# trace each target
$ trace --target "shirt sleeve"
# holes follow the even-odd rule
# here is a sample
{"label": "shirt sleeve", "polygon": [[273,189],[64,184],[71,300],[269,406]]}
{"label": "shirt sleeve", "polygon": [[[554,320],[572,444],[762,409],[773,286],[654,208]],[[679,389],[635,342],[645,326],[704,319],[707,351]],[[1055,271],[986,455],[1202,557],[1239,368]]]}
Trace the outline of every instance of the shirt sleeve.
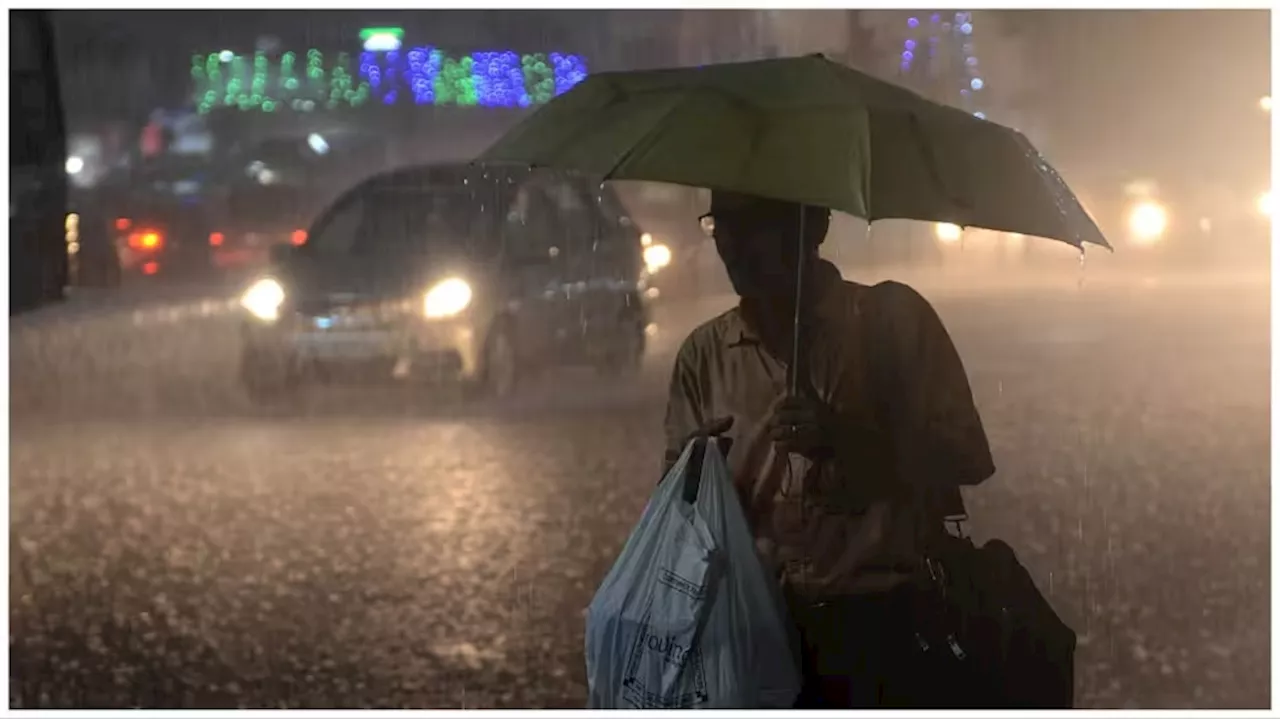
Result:
{"label": "shirt sleeve", "polygon": [[937,313],[927,300],[912,288],[898,283],[883,283],[886,302],[882,306],[890,315],[894,344],[894,401],[891,408],[893,442],[898,475],[912,485],[923,487],[952,487],[976,485],[990,477],[995,469],[988,442],[959,353]]}
{"label": "shirt sleeve", "polygon": [[699,355],[695,341],[692,336],[683,343],[677,355],[670,383],[664,423],[665,448],[663,467],[663,477],[676,462],[684,449],[684,442],[702,426],[704,419],[701,415],[702,400],[700,384],[698,379]]}

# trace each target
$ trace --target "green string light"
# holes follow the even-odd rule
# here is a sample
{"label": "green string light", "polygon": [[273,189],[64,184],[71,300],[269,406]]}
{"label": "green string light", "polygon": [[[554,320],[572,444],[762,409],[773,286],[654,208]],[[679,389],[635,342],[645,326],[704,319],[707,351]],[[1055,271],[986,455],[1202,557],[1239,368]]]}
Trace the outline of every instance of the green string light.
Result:
{"label": "green string light", "polygon": [[555,91],[555,83],[554,74],[548,63],[545,55],[540,54],[526,55],[522,57],[522,67],[526,84],[532,101],[536,104],[544,104],[554,97]]}

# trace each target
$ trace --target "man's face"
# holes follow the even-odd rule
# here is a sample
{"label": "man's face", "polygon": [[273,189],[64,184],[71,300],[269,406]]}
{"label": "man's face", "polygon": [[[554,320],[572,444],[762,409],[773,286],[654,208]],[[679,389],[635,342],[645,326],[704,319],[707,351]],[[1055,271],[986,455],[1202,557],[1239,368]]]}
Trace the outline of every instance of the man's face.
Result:
{"label": "man's face", "polygon": [[[799,259],[801,235],[800,231],[801,215],[799,206],[788,204],[761,201],[734,205],[728,208],[714,206],[709,216],[714,224],[712,232],[718,253],[725,266],[736,293],[744,299],[779,300],[794,295],[796,268]],[[805,235],[811,235],[820,228],[806,228]]]}

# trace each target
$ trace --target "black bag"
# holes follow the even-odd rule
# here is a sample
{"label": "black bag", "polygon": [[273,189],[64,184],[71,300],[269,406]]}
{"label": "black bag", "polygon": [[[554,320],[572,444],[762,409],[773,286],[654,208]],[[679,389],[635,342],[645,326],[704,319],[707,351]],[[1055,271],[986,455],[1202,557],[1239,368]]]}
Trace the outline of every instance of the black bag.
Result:
{"label": "black bag", "polygon": [[1069,709],[1073,706],[1075,634],[1058,616],[1007,543],[995,539],[977,547],[969,538],[942,531],[928,552],[917,611],[917,641],[942,690],[952,695],[948,708],[1000,709]]}
{"label": "black bag", "polygon": [[[967,518],[957,491],[916,491],[923,514],[932,518],[922,539],[926,556],[918,583],[919,589],[913,614],[924,682],[935,689],[929,703],[941,709],[1069,709],[1073,706],[1076,634],[1060,619],[1008,544],[997,539],[978,546],[962,532]],[[869,365],[875,387],[889,391],[879,393],[882,416],[900,383],[893,381],[891,359],[875,348],[893,346],[888,339],[893,328],[876,321],[888,315],[879,308],[869,309],[879,315],[863,326],[881,325],[880,330],[867,333],[872,355]],[[948,523],[956,527],[955,535],[947,530]]]}

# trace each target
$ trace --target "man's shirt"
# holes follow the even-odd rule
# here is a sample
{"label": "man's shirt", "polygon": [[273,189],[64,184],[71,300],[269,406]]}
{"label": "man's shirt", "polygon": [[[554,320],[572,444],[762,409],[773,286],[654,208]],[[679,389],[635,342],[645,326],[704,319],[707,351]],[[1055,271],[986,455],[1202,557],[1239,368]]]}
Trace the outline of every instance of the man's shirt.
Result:
{"label": "man's shirt", "polygon": [[[958,487],[980,483],[994,472],[989,447],[960,358],[938,315],[924,298],[904,284],[884,283],[873,288],[843,281],[835,267],[822,262],[810,283],[815,300],[805,331],[809,392],[833,411],[839,431],[831,455],[816,462],[778,452],[767,434],[770,407],[786,392],[787,363],[770,355],[737,307],[702,325],[686,339],[676,358],[665,423],[668,461],[680,455],[683,440],[713,418],[733,416],[729,467],[762,556],[794,593],[813,598],[881,591],[893,587],[919,568],[921,531],[940,522],[938,515],[963,513]],[[934,512],[922,509],[921,496],[933,497]]]}

